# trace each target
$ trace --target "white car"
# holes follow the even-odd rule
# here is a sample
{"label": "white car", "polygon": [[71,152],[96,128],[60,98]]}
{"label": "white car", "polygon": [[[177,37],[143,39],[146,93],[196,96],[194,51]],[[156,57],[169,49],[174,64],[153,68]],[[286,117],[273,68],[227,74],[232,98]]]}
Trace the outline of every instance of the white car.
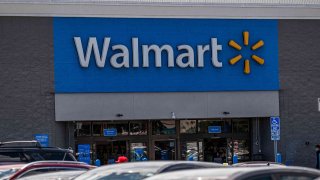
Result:
{"label": "white car", "polygon": [[205,162],[187,161],[145,161],[143,162],[132,162],[116,164],[111,165],[107,165],[91,170],[75,178],[75,180],[90,180],[113,179],[137,180],[139,180],[148,177],[152,176],[156,174],[181,170],[191,169],[208,168],[218,168],[223,167],[222,164]]}
{"label": "white car", "polygon": [[297,167],[279,166],[278,167],[272,166],[266,166],[264,167],[234,167],[226,168],[206,169],[192,170],[184,171],[186,170],[180,171],[160,174],[152,177],[146,178],[146,180],[205,180],[311,180],[315,179],[320,176],[320,171],[315,169],[301,167]]}

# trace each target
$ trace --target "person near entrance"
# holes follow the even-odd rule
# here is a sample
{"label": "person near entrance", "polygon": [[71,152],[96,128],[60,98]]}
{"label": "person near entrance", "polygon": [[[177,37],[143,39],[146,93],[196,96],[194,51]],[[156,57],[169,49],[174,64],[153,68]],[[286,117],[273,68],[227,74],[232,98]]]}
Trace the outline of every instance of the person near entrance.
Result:
{"label": "person near entrance", "polygon": [[128,158],[125,156],[119,156],[117,161],[115,162],[118,163],[123,163],[128,162]]}
{"label": "person near entrance", "polygon": [[316,169],[320,169],[319,165],[320,167],[320,144],[318,144],[315,146],[316,150]]}

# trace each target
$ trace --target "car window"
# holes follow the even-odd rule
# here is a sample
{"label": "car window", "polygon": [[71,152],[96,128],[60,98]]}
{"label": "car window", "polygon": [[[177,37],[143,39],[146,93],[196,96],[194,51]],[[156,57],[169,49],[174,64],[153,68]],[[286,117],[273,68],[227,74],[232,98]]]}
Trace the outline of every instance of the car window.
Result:
{"label": "car window", "polygon": [[259,175],[261,176],[257,176],[246,178],[248,180],[273,180],[272,176],[270,175]]}
{"label": "car window", "polygon": [[29,161],[37,161],[46,160],[37,152],[25,152],[24,155],[29,159],[31,160]]}
{"label": "car window", "polygon": [[63,152],[39,152],[40,155],[46,160],[63,160],[64,158],[65,153]]}
{"label": "car window", "polygon": [[312,180],[316,178],[316,176],[304,175],[294,175],[288,174],[290,175],[280,175],[280,180]]}
{"label": "car window", "polygon": [[158,173],[160,173],[169,172],[181,170],[190,169],[195,169],[200,168],[199,166],[195,166],[191,164],[175,164],[177,165],[173,165],[165,168]]}
{"label": "car window", "polygon": [[0,152],[0,162],[28,162],[31,160],[27,158],[23,153],[19,152]]}
{"label": "car window", "polygon": [[68,153],[67,152],[64,160],[67,161],[75,161],[75,159],[74,159],[72,154]]}

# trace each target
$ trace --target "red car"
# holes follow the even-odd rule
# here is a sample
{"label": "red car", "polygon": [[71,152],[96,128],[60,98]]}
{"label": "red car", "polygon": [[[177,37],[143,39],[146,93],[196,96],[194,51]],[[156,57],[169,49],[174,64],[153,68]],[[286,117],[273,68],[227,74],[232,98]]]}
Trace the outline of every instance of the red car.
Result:
{"label": "red car", "polygon": [[71,170],[73,171],[80,170],[80,171],[93,169],[96,166],[92,166],[81,162],[69,161],[36,161],[38,162],[33,162],[25,165],[18,170],[15,171],[11,174],[3,178],[5,178],[11,180],[12,180],[24,177],[43,173],[51,172],[66,171]]}

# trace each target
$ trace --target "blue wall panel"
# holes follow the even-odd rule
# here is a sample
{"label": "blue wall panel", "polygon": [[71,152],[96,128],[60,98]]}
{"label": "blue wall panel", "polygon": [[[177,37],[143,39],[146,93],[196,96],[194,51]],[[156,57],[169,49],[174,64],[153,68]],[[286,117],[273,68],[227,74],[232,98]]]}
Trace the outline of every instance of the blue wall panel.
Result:
{"label": "blue wall panel", "polygon": [[[101,18],[54,18],[54,53],[55,75],[55,93],[84,92],[191,92],[214,91],[239,91],[262,90],[279,90],[278,69],[278,33],[277,20],[235,20],[193,19],[157,19]],[[173,46],[175,59],[182,51],[178,51],[176,47],[182,44],[193,46],[195,54],[195,65],[197,65],[197,45],[210,44],[210,38],[217,38],[218,44],[222,45],[222,50],[218,52],[218,58],[224,65],[220,68],[214,67],[211,62],[211,51],[204,55],[204,67],[184,68],[167,66],[167,55],[163,52],[162,59],[162,68],[156,67],[152,52],[150,55],[149,68],[142,67],[142,45],[148,45],[155,44],[160,46],[166,44]],[[111,39],[105,66],[101,68],[97,67],[92,53],[88,69],[81,67],[73,37],[81,37],[84,51],[86,50],[89,37],[96,37],[101,52],[104,37],[110,37]],[[117,44],[122,44],[128,47],[130,59],[130,68],[112,68],[109,61],[111,56],[117,52],[112,51],[111,47]],[[132,49],[131,40],[134,36],[139,38],[139,53],[140,67],[136,68],[132,67]],[[250,35],[249,46],[243,46],[242,31],[249,31]],[[229,59],[241,53],[244,58],[233,66],[228,63]],[[253,53],[265,59],[265,65],[260,65],[250,58]],[[243,71],[245,59],[250,59],[251,73],[245,75]],[[236,50],[228,45],[229,40],[234,40],[244,48],[240,51]],[[249,47],[260,40],[264,40],[264,46],[254,51]]]}

